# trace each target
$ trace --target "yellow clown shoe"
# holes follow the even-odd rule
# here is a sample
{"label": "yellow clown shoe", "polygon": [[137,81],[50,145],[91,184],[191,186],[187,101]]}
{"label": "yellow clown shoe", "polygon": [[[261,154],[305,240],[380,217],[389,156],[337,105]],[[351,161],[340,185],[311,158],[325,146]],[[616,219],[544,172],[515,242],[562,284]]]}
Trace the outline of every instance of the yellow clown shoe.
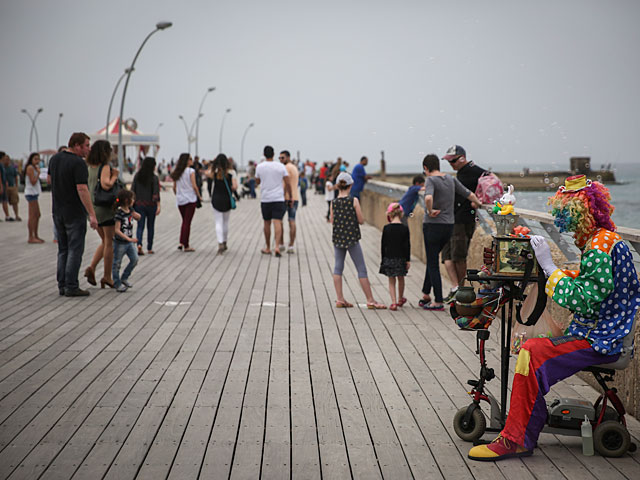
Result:
{"label": "yellow clown shoe", "polygon": [[529,456],[533,454],[533,450],[528,450],[521,446],[514,443],[499,435],[494,441],[487,445],[479,445],[472,448],[468,454],[468,458],[477,461],[496,461],[511,458]]}

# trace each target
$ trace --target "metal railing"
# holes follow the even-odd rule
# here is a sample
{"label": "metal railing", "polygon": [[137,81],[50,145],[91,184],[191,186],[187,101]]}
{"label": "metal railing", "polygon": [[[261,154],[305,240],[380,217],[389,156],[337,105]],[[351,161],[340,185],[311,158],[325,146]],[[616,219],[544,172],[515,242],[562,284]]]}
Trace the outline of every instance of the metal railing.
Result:
{"label": "metal railing", "polygon": [[[529,227],[534,234],[540,234],[553,241],[566,257],[568,263],[577,263],[580,257],[580,250],[575,246],[572,235],[568,233],[560,233],[554,224],[554,218],[548,213],[525,209],[516,207],[520,224]],[[397,184],[375,180],[367,182],[364,189],[399,200],[405,194],[409,187]],[[632,246],[633,259],[636,266],[640,265],[640,230],[626,227],[618,227],[616,231],[626,242]],[[490,236],[495,230],[488,208],[494,205],[484,205],[478,211],[478,221],[481,227]],[[419,203],[424,210],[424,196],[420,195]]]}

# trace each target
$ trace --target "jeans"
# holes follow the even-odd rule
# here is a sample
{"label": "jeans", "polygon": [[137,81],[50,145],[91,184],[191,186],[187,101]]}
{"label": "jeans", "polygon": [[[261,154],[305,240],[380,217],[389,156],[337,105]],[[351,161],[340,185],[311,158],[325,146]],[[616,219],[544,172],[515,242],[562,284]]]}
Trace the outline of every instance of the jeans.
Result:
{"label": "jeans", "polygon": [[227,242],[228,232],[228,224],[229,222],[230,210],[225,212],[221,212],[213,208],[215,224],[216,234],[218,243],[223,243]]}
{"label": "jeans", "polygon": [[58,244],[57,275],[58,288],[67,292],[79,288],[78,276],[84,250],[87,222],[85,216],[70,218],[66,218],[61,215],[53,215],[55,231],[57,232]]}
{"label": "jeans", "polygon": [[145,219],[147,226],[147,250],[152,250],[153,245],[155,221],[156,217],[157,205],[137,205],[133,208],[141,217],[137,225],[137,235],[138,245],[142,247],[142,241],[145,224]]}
{"label": "jeans", "polygon": [[453,224],[445,224],[423,223],[423,234],[427,260],[425,277],[422,292],[428,295],[433,287],[434,293],[434,301],[440,304],[443,300],[442,291],[442,284],[439,267],[439,256],[440,252],[444,246],[449,240],[453,231]]}
{"label": "jeans", "polygon": [[[121,283],[129,278],[138,261],[138,256],[135,243],[129,242],[123,242],[116,240],[113,241],[114,252],[112,273],[114,285],[117,288]],[[121,278],[120,273],[120,269],[123,258],[126,254],[129,259],[129,263],[125,268]]]}
{"label": "jeans", "polygon": [[182,217],[182,222],[180,236],[180,244],[187,248],[189,247],[189,242],[191,222],[195,212],[196,208],[196,202],[178,206],[180,213]]}
{"label": "jeans", "polygon": [[255,199],[256,197],[256,193],[255,189],[256,185],[256,181],[254,178],[250,178],[248,183],[249,185],[250,193],[250,197]]}

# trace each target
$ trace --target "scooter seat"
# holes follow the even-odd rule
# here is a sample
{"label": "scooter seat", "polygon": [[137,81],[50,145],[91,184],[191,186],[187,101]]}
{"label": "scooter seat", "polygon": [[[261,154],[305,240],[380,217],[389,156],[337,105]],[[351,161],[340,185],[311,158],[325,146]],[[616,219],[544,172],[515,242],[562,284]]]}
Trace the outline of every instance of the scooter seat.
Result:
{"label": "scooter seat", "polygon": [[609,374],[614,373],[614,370],[622,370],[626,368],[629,364],[631,360],[631,353],[622,354],[615,362],[597,365],[585,368],[584,370],[591,371],[594,369],[602,373]]}

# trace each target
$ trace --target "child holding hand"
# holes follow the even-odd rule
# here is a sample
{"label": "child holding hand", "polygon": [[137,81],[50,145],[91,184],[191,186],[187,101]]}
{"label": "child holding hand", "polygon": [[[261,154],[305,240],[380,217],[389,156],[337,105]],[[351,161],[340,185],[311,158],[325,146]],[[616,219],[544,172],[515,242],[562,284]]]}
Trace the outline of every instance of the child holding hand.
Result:
{"label": "child holding hand", "polygon": [[[113,268],[112,272],[115,290],[119,292],[123,292],[132,287],[128,280],[138,261],[138,255],[136,247],[137,243],[137,238],[133,236],[133,219],[139,220],[141,215],[132,209],[135,201],[135,197],[134,193],[126,189],[121,189],[118,194],[114,205],[116,209],[115,218],[115,232],[113,244],[114,248]],[[121,278],[120,275],[120,268],[124,255],[129,256],[129,263],[125,268]]]}
{"label": "child holding hand", "polygon": [[[379,273],[386,275],[388,277],[391,300],[390,310],[395,311],[406,303],[407,299],[403,296],[405,284],[404,278],[407,274],[410,267],[410,240],[409,229],[402,221],[404,215],[402,206],[395,202],[390,204],[387,209],[387,219],[389,223],[384,227],[382,236],[381,247],[381,254],[382,258]],[[398,294],[396,297],[396,278],[398,286]]]}

